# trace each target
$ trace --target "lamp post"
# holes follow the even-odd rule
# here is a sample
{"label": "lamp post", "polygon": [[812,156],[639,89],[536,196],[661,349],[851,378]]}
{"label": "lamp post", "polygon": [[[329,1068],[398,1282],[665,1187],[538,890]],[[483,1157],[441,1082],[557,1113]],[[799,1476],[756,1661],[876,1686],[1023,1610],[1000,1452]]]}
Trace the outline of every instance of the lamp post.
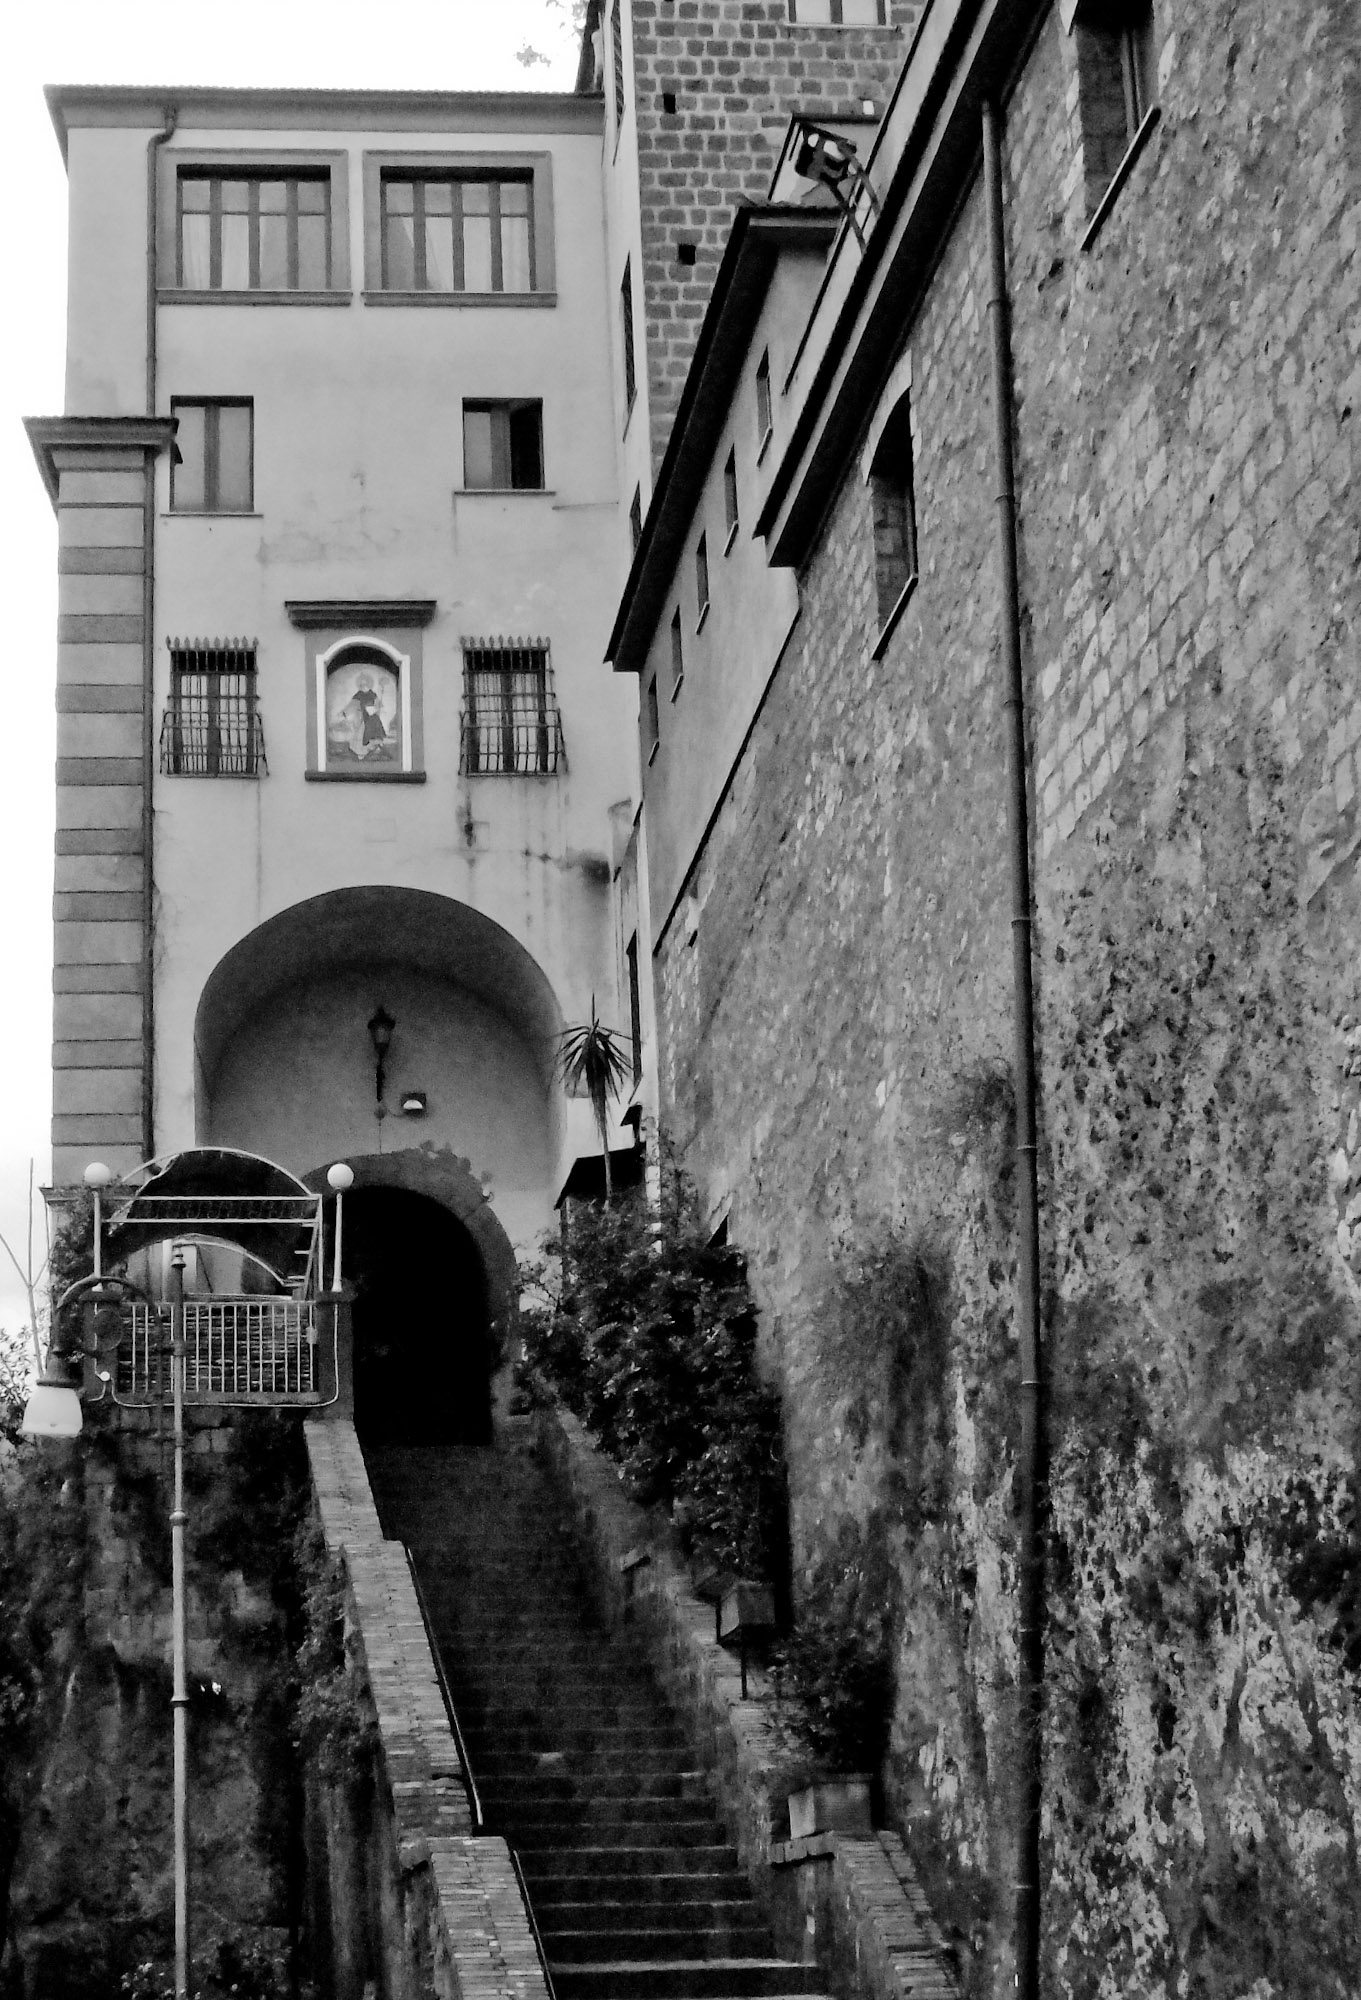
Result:
{"label": "lamp post", "polygon": [[354,1184],[354,1172],[346,1163],[340,1162],[329,1168],[327,1180],[335,1195],[335,1226],[332,1291],[337,1293],[341,1290],[342,1278],[343,1196]]}
{"label": "lamp post", "polygon": [[177,1242],[172,1249],[170,1290],[173,1433],[173,1505],[170,1517],[172,1552],[172,1698],[175,1943],[175,2000],[189,2000],[190,1942],[188,1882],[188,1841],[189,1835],[187,1737],[188,1718],[185,1551],[184,1462],[184,1398],[186,1347],[184,1311],[185,1249]]}

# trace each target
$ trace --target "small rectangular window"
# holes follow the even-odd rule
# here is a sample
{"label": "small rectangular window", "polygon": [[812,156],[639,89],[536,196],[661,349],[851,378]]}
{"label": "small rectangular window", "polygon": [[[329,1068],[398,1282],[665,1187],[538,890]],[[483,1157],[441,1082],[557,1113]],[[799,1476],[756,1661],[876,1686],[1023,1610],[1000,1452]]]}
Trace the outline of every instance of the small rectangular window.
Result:
{"label": "small rectangular window", "polygon": [[631,261],[626,259],[620,292],[626,413],[631,412],[636,397],[632,284],[631,279]]}
{"label": "small rectangular window", "polygon": [[631,545],[631,554],[636,554],[642,536],[642,515],[641,492],[639,486],[635,488],[629,512],[629,521]]}
{"label": "small rectangular window", "polygon": [[678,605],[673,614],[670,630],[671,688],[671,700],[675,699],[679,692],[684,679],[684,654],[682,632],[681,612]]}
{"label": "small rectangular window", "polygon": [[463,401],[464,485],[469,490],[540,490],[544,487],[542,439],[542,402],[522,399],[505,401]]}
{"label": "small rectangular window", "polygon": [[802,25],[873,26],[885,25],[887,20],[887,0],[788,0],[790,22]]}
{"label": "small rectangular window", "polygon": [[1153,107],[1153,10],[1147,0],[1092,0],[1078,12],[1074,24],[1077,59],[1084,181],[1088,213],[1095,214],[1112,186]]}
{"label": "small rectangular window", "polygon": [[735,448],[729,451],[724,467],[723,480],[725,523],[725,554],[730,551],[735,541],[739,526],[739,508]]}
{"label": "small rectangular window", "polygon": [[630,1027],[632,1047],[632,1076],[635,1089],[642,1077],[642,1039],[638,936],[635,931],[626,945],[626,961],[628,984]]}
{"label": "small rectangular window", "polygon": [[469,775],[512,774],[542,775],[554,772],[564,760],[561,725],[550,673],[547,641],[496,643],[463,641],[465,691],[462,742],[462,770]]}
{"label": "small rectangular window", "polygon": [[234,641],[209,647],[170,641],[170,706],[164,711],[160,739],[160,769],[164,774],[214,777],[255,776],[267,769],[262,728],[256,705],[256,648],[252,645]]}
{"label": "small rectangular window", "polygon": [[177,286],[198,291],[324,291],[331,284],[331,176],[326,168],[302,173],[182,169],[177,176]]}
{"label": "small rectangular window", "polygon": [[873,534],[876,602],[879,631],[873,650],[877,658],[888,642],[918,575],[917,525],[915,516],[909,398],[903,395],[885,425],[871,464],[869,487]]}
{"label": "small rectangular window", "polygon": [[253,507],[253,403],[249,398],[172,399],[171,412],[177,426],[171,461],[171,507],[173,511],[207,513],[251,512]]}
{"label": "small rectangular window", "polygon": [[658,752],[660,740],[660,718],[656,674],[649,678],[645,692],[644,718],[645,722],[647,763],[651,764]]}
{"label": "small rectangular window", "polygon": [[701,534],[696,547],[695,560],[697,605],[697,630],[703,625],[710,607],[710,589],[706,534]]}
{"label": "small rectangular window", "polygon": [[501,178],[459,173],[424,175],[384,168],[381,175],[381,281],[383,290],[473,294],[530,293],[536,289],[532,174]]}
{"label": "small rectangular window", "polygon": [[764,453],[772,435],[772,412],[769,353],[766,349],[761,356],[756,368],[755,383],[757,411],[758,456]]}

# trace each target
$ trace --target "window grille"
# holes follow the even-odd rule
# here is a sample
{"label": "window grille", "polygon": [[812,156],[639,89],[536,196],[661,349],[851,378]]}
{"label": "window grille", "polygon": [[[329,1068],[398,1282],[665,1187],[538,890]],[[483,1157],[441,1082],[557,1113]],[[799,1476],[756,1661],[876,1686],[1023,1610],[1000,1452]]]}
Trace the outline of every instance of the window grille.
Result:
{"label": "window grille", "polygon": [[461,769],[467,774],[549,774],[566,762],[560,719],[551,680],[547,641],[497,639],[463,640],[465,684]]}
{"label": "window grille", "polygon": [[212,642],[171,640],[171,701],[162,718],[160,768],[164,774],[219,777],[256,775],[268,770],[262,727],[257,708],[255,643],[241,640]]}

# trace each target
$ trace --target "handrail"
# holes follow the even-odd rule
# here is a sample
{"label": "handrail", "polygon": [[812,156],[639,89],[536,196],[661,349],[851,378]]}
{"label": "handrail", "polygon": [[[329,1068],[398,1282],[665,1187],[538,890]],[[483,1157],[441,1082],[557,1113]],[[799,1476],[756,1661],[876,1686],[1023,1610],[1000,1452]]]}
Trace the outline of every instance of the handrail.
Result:
{"label": "handrail", "polygon": [[518,1853],[515,1849],[507,1846],[520,1890],[523,1904],[535,1943],[545,1983],[550,2000],[556,2000],[554,1983],[526,1881]]}
{"label": "handrail", "polygon": [[476,1785],[423,1589],[410,1547],[404,1543],[403,1548],[424,1627],[447,1718],[458,1752],[472,1816],[474,1835],[485,1832],[484,1815]]}

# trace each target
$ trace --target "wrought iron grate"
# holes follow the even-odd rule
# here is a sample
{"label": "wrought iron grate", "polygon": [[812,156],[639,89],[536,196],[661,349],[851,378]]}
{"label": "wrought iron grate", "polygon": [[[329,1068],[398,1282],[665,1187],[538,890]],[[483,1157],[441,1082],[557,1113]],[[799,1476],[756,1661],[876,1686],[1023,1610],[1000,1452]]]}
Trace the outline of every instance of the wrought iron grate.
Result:
{"label": "wrought iron grate", "polygon": [[547,641],[464,640],[465,700],[462,733],[462,770],[467,774],[549,774],[566,762],[561,724],[552,682]]}
{"label": "wrought iron grate", "polygon": [[171,641],[171,701],[163,716],[160,743],[162,773],[174,775],[223,776],[256,776],[268,770],[262,727],[256,703],[256,649],[253,643],[235,641],[212,643]]}

